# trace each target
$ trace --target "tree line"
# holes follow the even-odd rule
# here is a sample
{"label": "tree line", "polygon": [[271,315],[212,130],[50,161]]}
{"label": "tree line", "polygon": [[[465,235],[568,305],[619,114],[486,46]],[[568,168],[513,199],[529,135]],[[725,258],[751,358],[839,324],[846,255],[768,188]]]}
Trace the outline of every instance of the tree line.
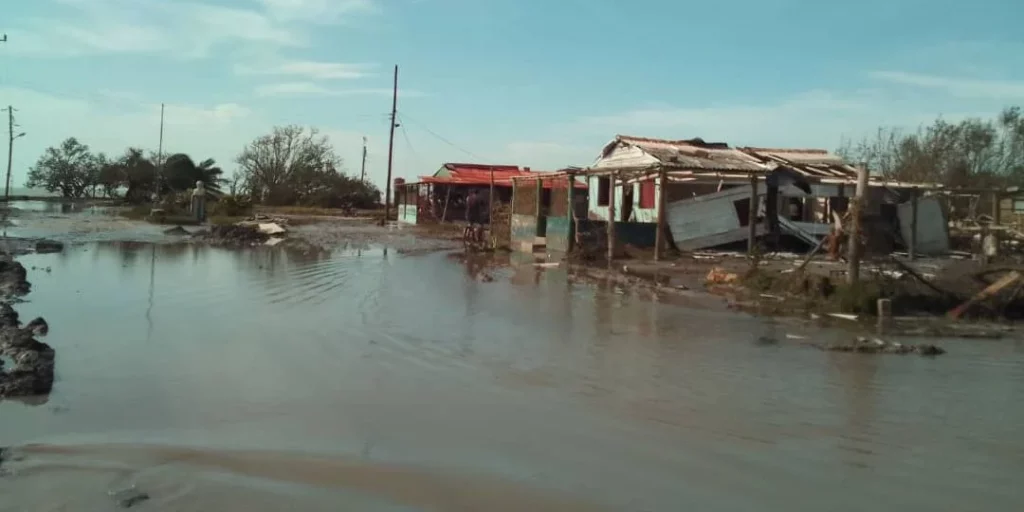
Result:
{"label": "tree line", "polygon": [[992,119],[970,118],[953,123],[940,117],[929,125],[910,131],[889,127],[879,128],[875,134],[856,141],[844,141],[836,152],[850,162],[867,164],[873,174],[878,173],[888,179],[912,182],[940,183],[948,187],[988,188],[1024,185],[1024,115],[1020,106],[1011,106],[1004,109]]}
{"label": "tree line", "polygon": [[186,153],[173,153],[166,157],[141,148],[129,147],[118,157],[92,152],[89,146],[72,137],[57,146],[47,148],[30,170],[26,187],[41,188],[69,199],[91,197],[122,198],[128,203],[152,202],[154,194],[164,196],[191,190],[199,180],[215,196],[228,194],[263,204],[369,208],[376,206],[382,198],[376,186],[344,174],[342,161],[326,136],[320,135],[317,129],[291,125],[274,128],[272,133],[258,138],[247,145],[237,157],[238,170],[229,179],[212,158],[197,162]]}

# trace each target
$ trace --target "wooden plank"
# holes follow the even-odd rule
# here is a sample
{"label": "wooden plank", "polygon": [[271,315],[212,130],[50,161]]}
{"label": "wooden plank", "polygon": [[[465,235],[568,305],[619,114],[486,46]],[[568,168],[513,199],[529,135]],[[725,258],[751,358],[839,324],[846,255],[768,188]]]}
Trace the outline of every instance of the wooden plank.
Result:
{"label": "wooden plank", "polygon": [[947,316],[952,319],[959,319],[969,308],[977,303],[993,296],[1003,289],[1014,283],[1021,278],[1021,273],[1014,271],[1008,274],[983,290],[966,302],[950,311]]}

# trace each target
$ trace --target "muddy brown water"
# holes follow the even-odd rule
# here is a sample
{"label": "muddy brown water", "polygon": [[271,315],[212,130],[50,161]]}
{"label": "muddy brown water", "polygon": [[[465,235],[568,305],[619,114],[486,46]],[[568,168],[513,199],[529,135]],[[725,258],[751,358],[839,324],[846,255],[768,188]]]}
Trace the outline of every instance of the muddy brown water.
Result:
{"label": "muddy brown water", "polygon": [[[22,256],[34,289],[19,309],[23,317],[46,316],[59,362],[56,388],[47,401],[0,403],[0,446],[12,446],[0,470],[0,511],[113,510],[110,493],[134,486],[151,497],[139,510],[232,511],[295,510],[831,510],[1017,510],[1024,477],[1024,346],[1014,341],[940,341],[951,354],[937,359],[829,354],[785,343],[764,346],[760,337],[784,338],[793,327],[712,307],[637,297],[616,288],[568,282],[564,271],[523,264],[487,268],[437,252],[399,254],[373,245],[307,253],[276,249],[232,251],[197,246],[102,243],[70,246],[61,254]],[[808,331],[822,342],[850,335],[836,331]]]}

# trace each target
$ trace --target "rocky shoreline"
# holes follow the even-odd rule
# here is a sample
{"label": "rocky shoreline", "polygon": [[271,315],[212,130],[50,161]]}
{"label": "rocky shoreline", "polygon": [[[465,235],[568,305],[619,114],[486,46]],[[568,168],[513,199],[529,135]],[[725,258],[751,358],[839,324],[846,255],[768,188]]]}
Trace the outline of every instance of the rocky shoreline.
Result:
{"label": "rocky shoreline", "polygon": [[8,253],[0,253],[0,399],[33,397],[49,394],[52,389],[54,378],[55,352],[52,347],[35,339],[48,334],[48,326],[45,320],[39,317],[22,326],[18,314],[10,303],[30,291],[30,284],[27,280],[27,270]]}

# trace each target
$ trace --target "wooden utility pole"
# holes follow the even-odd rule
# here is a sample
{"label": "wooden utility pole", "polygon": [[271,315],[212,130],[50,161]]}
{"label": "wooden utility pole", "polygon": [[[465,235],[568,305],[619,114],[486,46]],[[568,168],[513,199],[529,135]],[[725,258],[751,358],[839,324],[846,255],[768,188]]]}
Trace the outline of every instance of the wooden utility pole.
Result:
{"label": "wooden utility pole", "polygon": [[160,125],[159,132],[157,172],[154,181],[154,206],[156,204],[160,194],[160,187],[163,176],[163,168],[164,164],[163,159],[163,146],[164,130],[165,108],[165,104],[161,103]]}
{"label": "wooden utility pole", "polygon": [[393,93],[393,101],[390,118],[390,122],[387,169],[387,176],[385,196],[385,210],[384,223],[390,221],[390,196],[392,175],[393,157],[393,146],[395,130],[397,123],[397,100],[398,78],[398,66],[394,65]]}
{"label": "wooden utility pole", "polygon": [[568,207],[567,214],[567,220],[569,227],[569,234],[567,242],[567,252],[572,252],[575,248],[576,227],[575,210],[576,197],[575,182],[575,173],[570,170],[567,174],[568,189],[567,194]]}
{"label": "wooden utility pole", "polygon": [[367,154],[367,139],[365,136],[361,138],[363,143],[362,150],[362,157],[361,170],[360,181],[365,183],[365,174]]}
{"label": "wooden utility pole", "polygon": [[859,282],[861,253],[860,240],[862,215],[868,183],[869,171],[866,166],[861,166],[857,171],[857,183],[855,195],[850,204],[850,227],[848,235],[848,256],[847,281],[849,285]]}
{"label": "wooden utility pole", "polygon": [[13,146],[15,139],[19,138],[25,135],[24,132],[16,134],[14,132],[15,125],[14,120],[14,113],[16,110],[12,106],[8,106],[6,110],[9,115],[9,141],[7,167],[5,191],[4,193],[5,201],[9,201],[10,193],[9,195],[13,160]]}
{"label": "wooden utility pole", "polygon": [[654,258],[656,262],[662,259],[666,243],[666,218],[667,214],[666,210],[667,198],[667,171],[663,168],[659,170],[658,185],[656,191],[658,195],[657,202],[657,224],[655,253]]}

